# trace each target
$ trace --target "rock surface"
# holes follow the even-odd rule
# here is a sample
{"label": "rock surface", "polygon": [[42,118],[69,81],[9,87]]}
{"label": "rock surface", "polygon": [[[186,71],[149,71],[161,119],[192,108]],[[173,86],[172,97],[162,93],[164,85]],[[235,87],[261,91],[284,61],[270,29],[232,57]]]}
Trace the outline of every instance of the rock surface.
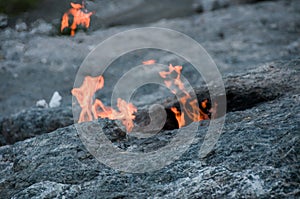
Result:
{"label": "rock surface", "polygon": [[[286,1],[228,0],[202,0],[188,1],[178,13],[174,12],[183,4],[171,4],[174,8],[170,9],[170,0],[162,1],[161,7],[157,7],[157,2],[144,0],[89,2],[91,7],[104,9],[92,18],[91,29],[86,32],[78,31],[74,37],[57,35],[53,27],[58,27],[61,14],[69,8],[69,1],[56,1],[57,5],[45,0],[45,4],[24,16],[25,28],[14,29],[14,25],[0,30],[0,146],[0,169],[0,198],[300,198],[300,133],[300,92],[299,83],[300,63],[299,59],[300,47],[300,2],[296,0]],[[89,127],[87,123],[72,125],[73,121],[71,109],[71,91],[76,73],[84,58],[100,42],[114,34],[122,31],[145,26],[137,23],[152,22],[145,25],[169,28],[185,33],[203,45],[216,63],[225,80],[229,105],[223,132],[214,148],[209,154],[201,159],[198,153],[208,129],[208,121],[201,122],[194,141],[185,153],[177,160],[157,171],[142,173],[128,173],[115,170],[96,160],[82,143],[81,136],[75,127]],[[111,89],[119,78],[130,68],[140,64],[145,60],[154,59],[163,64],[180,64],[184,66],[183,75],[188,78],[193,88],[198,88],[198,97],[203,98],[203,81],[185,60],[165,52],[148,50],[130,53],[117,59],[105,73],[105,83],[107,88],[97,94],[105,103],[109,103]],[[104,132],[117,148],[130,152],[139,152],[143,153],[157,150],[169,143],[179,130],[163,130],[147,138],[139,138],[132,134],[127,134],[118,126],[118,122],[101,119],[97,121],[104,127]],[[155,87],[145,87],[138,91],[141,97],[132,99],[141,107],[146,107],[158,101],[164,104],[175,104],[171,95],[161,95],[164,89]],[[54,91],[58,91],[63,99],[61,107],[55,108],[31,108],[40,98],[49,101]],[[101,26],[127,25],[98,30]],[[107,24],[94,19],[111,18]],[[141,13],[156,14],[149,18]],[[162,101],[167,98],[172,101]]]}
{"label": "rock surface", "polygon": [[[286,60],[297,57],[300,51],[299,31],[300,27],[299,0],[291,1],[264,2],[256,4],[237,6],[182,18],[165,20],[146,25],[170,28],[184,33],[190,36],[201,44],[213,58],[222,74],[242,71],[263,63],[276,60]],[[76,34],[74,38],[66,36],[54,36],[35,34],[28,32],[18,32],[9,28],[0,31],[1,48],[0,53],[0,89],[6,94],[0,96],[0,111],[3,116],[17,112],[35,105],[36,100],[43,99],[49,101],[54,91],[58,91],[63,99],[62,104],[70,106],[71,98],[70,90],[72,89],[77,70],[88,53],[99,43],[113,34],[133,28],[143,27],[139,25],[132,25],[95,31],[87,34],[83,33]],[[187,68],[185,60],[160,52],[133,54],[131,56],[121,57],[112,64],[111,69],[107,75],[106,86],[114,85],[122,73],[132,66],[139,65],[143,61],[149,59],[157,59],[157,63],[168,64],[182,64]],[[191,83],[197,87],[199,76],[195,75],[192,70],[184,69],[183,74],[190,78]]]}
{"label": "rock surface", "polygon": [[[143,198],[147,197],[156,198],[183,198],[189,196],[193,198],[203,197],[217,198],[222,197],[235,198],[239,197],[252,198],[267,198],[271,197],[280,198],[294,198],[299,197],[300,177],[299,173],[300,131],[299,116],[300,106],[299,86],[282,96],[249,109],[228,113],[226,117],[226,121],[223,132],[214,150],[205,158],[199,160],[198,151],[207,129],[205,126],[200,127],[195,141],[179,160],[160,170],[155,172],[139,174],[133,174],[116,171],[100,163],[88,152],[81,142],[77,132],[73,125],[12,145],[0,147],[0,157],[1,175],[0,186],[2,197],[27,198],[31,197],[44,198],[129,198]],[[149,138],[145,141],[130,137],[122,141],[129,146],[133,145],[137,146],[139,151],[154,150],[165,144],[165,140],[175,132],[165,131]],[[299,62],[290,62],[286,66],[293,69],[299,76]],[[106,119],[98,122],[107,123],[105,131],[110,132],[110,128],[114,128],[114,124]],[[119,141],[115,144],[122,146]]]}
{"label": "rock surface", "polygon": [[9,117],[0,118],[0,145],[12,144],[18,141],[24,140],[31,137],[53,131],[59,128],[67,126],[73,124],[73,118],[72,111],[70,107],[63,107],[59,108],[35,108],[29,109],[13,115]]}

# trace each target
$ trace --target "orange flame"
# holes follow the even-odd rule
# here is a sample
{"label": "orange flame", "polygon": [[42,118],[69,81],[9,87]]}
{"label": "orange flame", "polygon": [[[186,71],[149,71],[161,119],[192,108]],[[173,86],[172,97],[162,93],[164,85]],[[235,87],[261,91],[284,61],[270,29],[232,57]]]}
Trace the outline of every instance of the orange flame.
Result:
{"label": "orange flame", "polygon": [[143,65],[151,65],[156,63],[156,60],[148,60],[143,62],[142,61]]}
{"label": "orange flame", "polygon": [[175,114],[175,117],[178,122],[178,127],[180,128],[185,125],[184,113],[182,113],[179,111],[178,111],[176,107],[171,107],[171,111]]}
{"label": "orange flame", "polygon": [[[117,103],[118,111],[109,106],[105,106],[101,100],[97,99],[93,100],[94,95],[96,92],[104,87],[104,80],[103,76],[94,77],[86,76],[84,80],[82,85],[78,88],[73,88],[71,92],[76,97],[79,104],[82,109],[78,121],[79,123],[93,120],[99,118],[107,118],[113,120],[120,120],[126,128],[128,132],[132,131],[134,126],[134,122],[133,122],[136,117],[134,114],[137,112],[137,108],[131,103],[128,103],[122,99],[118,98]],[[187,118],[193,122],[203,120],[209,119],[209,116],[200,109],[197,103],[197,99],[192,99],[192,98],[185,88],[184,84],[181,79],[181,74],[182,66],[172,66],[170,63],[169,67],[169,71],[162,71],[158,74],[164,79],[165,79],[164,83],[171,91],[174,95],[180,96],[179,101],[181,105],[181,112],[175,107],[171,107],[171,110],[174,114],[180,128],[189,123],[186,120]],[[208,100],[206,99],[199,104],[203,109],[207,109]],[[155,60],[149,60],[142,63],[147,65],[155,63]],[[215,113],[216,105],[209,111]]]}
{"label": "orange flame", "polygon": [[[173,94],[181,96],[179,100],[180,103],[182,108],[182,112],[178,111],[179,110],[175,107],[171,107],[171,110],[174,114],[178,123],[179,127],[179,128],[185,125],[186,124],[185,115],[191,120],[193,121],[193,122],[202,120],[209,119],[209,116],[202,111],[197,104],[197,99],[192,100],[192,98],[185,88],[184,84],[181,79],[181,74],[182,66],[172,66],[170,63],[169,67],[169,71],[163,71],[159,73],[162,78],[166,79],[164,82],[167,87],[171,90]],[[204,108],[206,108],[208,101],[209,100],[204,100],[200,105]]]}
{"label": "orange flame", "polygon": [[79,103],[82,110],[80,114],[78,122],[92,121],[94,118],[95,114],[93,115],[91,111],[93,106],[93,97],[96,91],[104,87],[104,79],[102,76],[96,77],[86,76],[84,80],[82,85],[78,88],[73,88],[71,92],[77,99],[78,103]]}
{"label": "orange flame", "polygon": [[120,120],[122,123],[126,128],[128,132],[132,131],[134,125],[133,121],[135,118],[134,112],[135,113],[137,112],[137,108],[131,103],[127,103],[127,102],[119,98],[118,98],[117,102],[117,106],[119,110],[120,111],[117,111],[110,107],[105,106],[99,99],[96,100],[93,109],[93,111],[95,115],[101,118],[107,118],[113,120]]}
{"label": "orange flame", "polygon": [[97,99],[93,102],[93,97],[96,92],[97,91],[103,88],[104,84],[104,80],[103,76],[94,77],[86,76],[84,80],[82,85],[78,88],[72,89],[71,93],[76,97],[79,104],[82,109],[79,118],[78,122],[80,123],[82,122],[91,121],[98,118],[108,118],[114,120],[118,120],[122,121],[122,123],[126,128],[129,133],[134,126],[133,120],[135,119],[134,113],[137,112],[137,108],[132,104],[125,101],[119,98],[118,97],[117,105],[119,112],[110,107],[104,105],[101,100]]}
{"label": "orange flame", "polygon": [[[69,27],[71,30],[71,36],[73,36],[75,35],[75,31],[78,25],[81,25],[87,28],[90,26],[90,18],[93,13],[94,12],[87,12],[85,9],[84,4],[76,4],[71,2],[71,8],[63,15],[61,23],[61,33],[64,29]],[[71,25],[69,23],[69,16],[72,15],[73,17],[73,21]]]}

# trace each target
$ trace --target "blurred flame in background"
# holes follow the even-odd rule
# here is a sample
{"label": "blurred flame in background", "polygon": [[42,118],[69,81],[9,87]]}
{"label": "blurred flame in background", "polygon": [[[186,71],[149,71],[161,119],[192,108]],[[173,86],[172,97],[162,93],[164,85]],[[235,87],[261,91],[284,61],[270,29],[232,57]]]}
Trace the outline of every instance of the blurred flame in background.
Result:
{"label": "blurred flame in background", "polygon": [[142,64],[145,65],[151,65],[156,63],[156,60],[146,60],[148,61],[143,61]]}
{"label": "blurred flame in background", "polygon": [[[79,25],[83,26],[87,29],[90,25],[90,18],[93,13],[94,12],[88,12],[85,8],[85,4],[83,0],[82,4],[76,4],[71,2],[71,8],[63,15],[61,23],[61,32],[63,32],[65,28],[70,28],[71,30],[71,36],[73,36],[75,35],[75,31]],[[70,25],[69,21],[72,21],[71,25]],[[72,19],[69,17],[72,16]]]}

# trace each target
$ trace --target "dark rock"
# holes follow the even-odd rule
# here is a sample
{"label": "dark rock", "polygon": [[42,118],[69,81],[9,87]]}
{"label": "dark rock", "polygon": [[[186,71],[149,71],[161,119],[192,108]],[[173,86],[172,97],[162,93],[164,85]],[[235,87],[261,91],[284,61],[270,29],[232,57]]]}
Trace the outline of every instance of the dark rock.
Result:
{"label": "dark rock", "polygon": [[231,6],[234,6],[242,4],[247,4],[252,3],[250,4],[257,3],[267,0],[194,0],[194,4],[193,7],[195,11],[199,13],[204,12],[212,11],[224,8]]}
{"label": "dark rock", "polygon": [[206,11],[211,11],[227,7],[230,5],[234,5],[235,3],[234,1],[222,0],[195,0],[196,4],[197,4],[204,10],[202,11],[208,12]]}
{"label": "dark rock", "polygon": [[73,124],[73,118],[72,111],[70,107],[61,107],[57,108],[34,108],[20,112],[9,117],[1,118],[0,121],[0,145],[12,144],[18,141],[24,140],[31,137],[53,131],[59,128],[67,126]]}
{"label": "dark rock", "polygon": [[7,27],[8,23],[8,19],[7,15],[1,14],[0,15],[0,28],[3,28]]}
{"label": "dark rock", "polygon": [[[254,3],[260,2],[264,0],[187,0],[183,1],[179,0],[129,0],[117,1],[103,0],[101,1],[86,1],[87,9],[95,12],[92,19],[94,25],[92,29],[97,29],[109,26],[127,25],[134,24],[142,24],[156,21],[167,18],[175,18],[192,15],[204,11],[210,11],[241,4]],[[81,3],[80,0],[67,1],[51,0],[45,0],[36,5],[35,9],[31,9],[30,11],[20,15],[19,18],[25,19],[28,24],[33,22],[38,18],[44,19],[49,23],[53,23],[53,25],[59,26],[59,22],[64,12],[66,12],[70,7],[70,2]],[[169,6],[172,5],[172,8]]]}
{"label": "dark rock", "polygon": [[3,12],[9,15],[13,16],[21,13],[29,9],[29,8],[33,8],[36,4],[36,3],[41,1],[37,0],[14,0],[12,1],[1,1],[0,4],[0,12]]}

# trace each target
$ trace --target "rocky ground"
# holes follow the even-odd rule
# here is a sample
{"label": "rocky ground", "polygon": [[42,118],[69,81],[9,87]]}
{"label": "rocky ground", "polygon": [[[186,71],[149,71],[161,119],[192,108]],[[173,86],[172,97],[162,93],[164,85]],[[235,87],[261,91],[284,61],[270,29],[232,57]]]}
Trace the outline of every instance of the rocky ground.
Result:
{"label": "rocky ground", "polygon": [[[154,2],[151,8],[149,1],[133,1],[126,5],[116,1],[89,2],[89,9],[97,11],[91,22],[91,29],[86,32],[80,31],[73,37],[58,33],[58,23],[62,13],[48,9],[47,17],[40,16],[46,12],[38,6],[34,11],[22,15],[23,22],[11,17],[5,26],[5,17],[1,18],[0,41],[0,114],[0,186],[1,198],[202,198],[300,198],[300,164],[299,160],[300,144],[299,111],[300,31],[300,2],[296,0],[286,1],[247,1],[201,1],[190,1],[182,6],[179,2],[172,11],[159,15],[169,7],[170,2],[166,1],[158,5]],[[126,30],[146,26],[152,26],[169,28],[185,33],[203,45],[214,60],[223,76],[228,96],[229,107],[223,132],[213,151],[201,160],[197,153],[203,141],[207,128],[205,124],[198,129],[195,141],[181,158],[164,168],[155,172],[135,174],[116,171],[98,162],[87,150],[81,141],[73,123],[71,108],[71,93],[77,70],[88,53],[99,43],[113,34]],[[117,59],[106,73],[108,89],[99,94],[104,103],[109,103],[109,90],[127,69],[149,59],[155,59],[160,63],[167,64],[171,63],[184,65],[183,75],[189,78],[193,87],[198,88],[201,82],[188,63],[169,53],[157,51],[138,51]],[[163,131],[147,139],[138,139],[131,135],[125,136],[122,130],[116,129],[114,121],[100,120],[106,134],[118,138],[113,140],[117,147],[127,150],[147,151],[155,150],[167,143],[178,130]],[[143,106],[161,100],[160,89],[142,89],[139,93]],[[59,92],[63,99],[60,108],[41,108],[35,107],[37,100],[44,99],[48,102],[55,91]],[[58,8],[67,10],[67,5]],[[141,15],[141,7],[146,9]]]}

